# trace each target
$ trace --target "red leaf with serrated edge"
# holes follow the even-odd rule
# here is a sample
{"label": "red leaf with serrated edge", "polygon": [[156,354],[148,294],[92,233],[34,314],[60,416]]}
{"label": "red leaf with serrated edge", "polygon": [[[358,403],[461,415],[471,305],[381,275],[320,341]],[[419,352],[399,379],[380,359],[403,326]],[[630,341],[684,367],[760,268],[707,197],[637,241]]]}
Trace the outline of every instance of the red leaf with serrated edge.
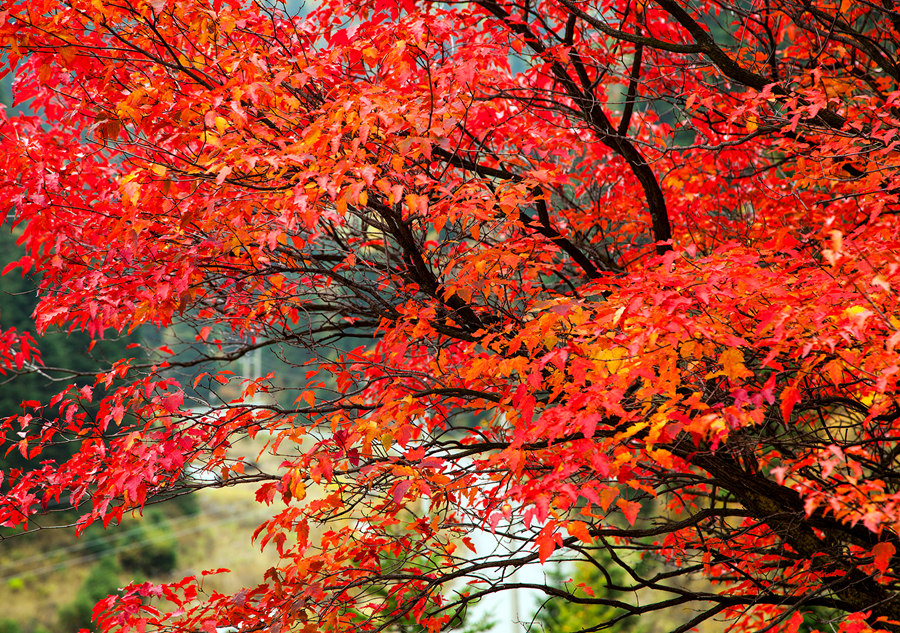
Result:
{"label": "red leaf with serrated edge", "polygon": [[875,545],[872,550],[875,567],[882,573],[886,573],[889,567],[890,561],[896,552],[896,547],[890,542],[883,541]]}
{"label": "red leaf with serrated edge", "polygon": [[786,631],[793,633],[799,630],[804,621],[803,614],[799,612],[794,612],[791,616],[787,623]]}
{"label": "red leaf with serrated edge", "polygon": [[621,510],[630,525],[634,525],[636,519],[641,509],[641,504],[623,499],[618,499],[616,504]]}
{"label": "red leaf with serrated edge", "polygon": [[21,266],[21,263],[18,261],[14,261],[5,265],[0,273],[0,277],[5,275],[14,269]]}
{"label": "red leaf with serrated edge", "polygon": [[224,573],[230,573],[231,570],[227,568],[218,568],[214,569],[200,571],[202,576],[216,575]]}
{"label": "red leaf with serrated edge", "polygon": [[183,392],[179,391],[162,398],[161,402],[163,407],[168,413],[172,414],[179,410],[182,404],[183,404],[184,396]]}
{"label": "red leaf with serrated edge", "polygon": [[790,421],[794,406],[802,399],[800,392],[795,388],[791,386],[787,386],[781,393],[781,410],[782,416],[785,421]]}
{"label": "red leaf with serrated edge", "polygon": [[202,372],[200,373],[199,373],[194,377],[192,385],[194,389],[196,389],[199,382],[209,375],[208,374],[207,372]]}
{"label": "red leaf with serrated edge", "polygon": [[403,504],[405,495],[410,488],[412,482],[408,480],[404,480],[399,482],[394,488],[392,495],[393,502],[399,505]]}
{"label": "red leaf with serrated edge", "polygon": [[556,544],[552,537],[548,536],[546,537],[538,537],[538,549],[539,559],[541,563],[545,563],[556,549]]}

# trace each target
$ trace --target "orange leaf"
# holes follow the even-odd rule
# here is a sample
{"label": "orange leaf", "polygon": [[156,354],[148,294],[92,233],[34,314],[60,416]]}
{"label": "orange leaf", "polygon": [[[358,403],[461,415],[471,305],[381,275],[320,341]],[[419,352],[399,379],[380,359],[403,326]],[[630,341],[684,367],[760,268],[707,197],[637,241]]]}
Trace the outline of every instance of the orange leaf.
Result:
{"label": "orange leaf", "polygon": [[617,506],[621,509],[623,513],[630,525],[634,525],[637,516],[641,509],[641,505],[636,502],[628,501],[624,499],[619,499],[617,502]]}
{"label": "orange leaf", "polygon": [[566,527],[570,535],[574,536],[583,542],[588,543],[592,542],[587,526],[583,521],[569,521]]}
{"label": "orange leaf", "polygon": [[556,544],[551,536],[538,537],[539,550],[538,548],[540,563],[545,563],[555,550]]}
{"label": "orange leaf", "polygon": [[606,488],[600,491],[600,505],[605,512],[608,509],[612,502],[619,494],[618,489],[614,488]]}
{"label": "orange leaf", "polygon": [[784,389],[781,394],[781,410],[783,418],[786,422],[789,422],[791,418],[791,414],[795,404],[797,404],[801,399],[800,393],[796,388],[789,386]]}

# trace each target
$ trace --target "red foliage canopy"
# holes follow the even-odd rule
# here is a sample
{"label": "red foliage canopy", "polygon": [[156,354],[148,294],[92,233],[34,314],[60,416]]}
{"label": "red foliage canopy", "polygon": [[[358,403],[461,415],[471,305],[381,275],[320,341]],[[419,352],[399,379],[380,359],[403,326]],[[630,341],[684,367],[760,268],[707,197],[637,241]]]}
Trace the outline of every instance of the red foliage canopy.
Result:
{"label": "red foliage canopy", "polygon": [[[466,0],[325,0],[301,17],[259,0],[11,0],[0,13],[6,72],[16,71],[16,98],[37,114],[0,117],[0,204],[20,225],[28,255],[14,265],[43,275],[37,324],[82,328],[97,336],[146,324],[193,326],[203,356],[141,367],[126,359],[97,377],[96,387],[65,390],[28,414],[4,421],[5,439],[29,457],[56,441],[81,441],[71,460],[7,476],[0,523],[24,528],[60,498],[85,510],[79,524],[116,521],[152,498],[182,491],[188,465],[218,473],[227,483],[255,485],[261,503],[278,502],[257,537],[281,557],[259,585],[232,596],[198,594],[197,580],[134,587],[97,609],[102,630],[212,631],[217,625],[272,632],[382,630],[410,615],[435,632],[477,596],[505,589],[511,569],[556,555],[625,568],[628,589],[653,589],[651,600],[615,601],[617,619],[688,604],[697,611],[681,631],[716,617],[741,631],[796,630],[810,609],[824,609],[842,631],[900,627],[900,578],[894,570],[900,523],[898,306],[900,178],[900,7],[892,0]],[[193,385],[227,381],[214,364],[260,347],[308,349],[307,384],[286,399],[251,399],[278,386],[277,376],[248,381],[239,400],[188,410],[195,392],[173,379],[172,367],[198,372]],[[230,446],[263,433],[281,469],[257,473]],[[509,552],[463,552],[466,533],[479,527],[507,537]],[[9,371],[33,366],[40,358],[6,331],[0,360]],[[567,599],[607,605],[609,596],[548,588]],[[680,581],[693,573],[710,581],[697,591]],[[649,573],[635,563],[634,552],[658,561]],[[166,597],[175,611],[158,613],[153,597]],[[93,397],[100,401],[97,416],[83,410]]]}

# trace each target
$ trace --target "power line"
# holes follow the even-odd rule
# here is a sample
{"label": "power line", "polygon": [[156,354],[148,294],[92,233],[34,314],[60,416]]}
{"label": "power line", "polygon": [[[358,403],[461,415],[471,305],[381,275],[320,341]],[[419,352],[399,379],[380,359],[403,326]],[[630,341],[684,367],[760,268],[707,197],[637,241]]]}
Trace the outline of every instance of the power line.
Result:
{"label": "power line", "polygon": [[[20,571],[9,575],[9,570],[3,570],[7,574],[0,577],[0,583],[4,583],[17,578],[41,576],[76,565],[91,562],[112,554],[138,549],[144,545],[175,537],[204,531],[217,526],[234,523],[249,517],[245,514],[234,513],[218,520],[200,519],[200,524],[178,530],[171,530],[161,534],[150,535],[146,538],[136,540],[129,543],[115,544],[106,551],[86,554],[72,558],[68,558],[60,562]],[[92,542],[100,541],[103,539],[94,539],[83,544],[78,544],[55,549],[44,554],[29,557],[23,561],[16,561],[16,566],[20,565],[25,561],[33,561],[37,563],[57,557],[61,554],[85,548]],[[178,521],[179,524],[192,520],[196,521],[198,517],[186,517]],[[268,513],[258,513],[260,520],[271,515]],[[122,534],[129,534],[141,529],[131,529]],[[236,506],[228,506],[232,509]]]}
{"label": "power line", "polygon": [[[46,552],[37,554],[0,566],[0,573],[9,571],[5,568],[25,566],[34,563],[38,563],[61,554],[91,548],[96,545],[109,546],[112,540],[126,538],[130,535],[144,531],[142,524],[121,532],[99,535],[83,541],[79,541],[71,545],[59,547]],[[179,524],[197,519],[193,515],[176,519],[168,519],[168,525]]]}

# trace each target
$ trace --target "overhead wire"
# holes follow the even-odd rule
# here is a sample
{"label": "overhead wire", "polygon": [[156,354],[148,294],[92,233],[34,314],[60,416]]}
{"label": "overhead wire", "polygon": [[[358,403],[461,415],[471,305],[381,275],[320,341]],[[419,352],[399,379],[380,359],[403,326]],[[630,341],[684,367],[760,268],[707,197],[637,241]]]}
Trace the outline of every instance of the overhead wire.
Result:
{"label": "overhead wire", "polygon": [[[176,530],[167,530],[163,533],[152,534],[123,544],[120,540],[127,535],[143,531],[142,527],[131,528],[110,538],[112,546],[101,552],[92,552],[80,556],[68,557],[60,562],[39,566],[42,562],[57,558],[61,555],[87,549],[105,541],[101,536],[84,542],[53,549],[41,554],[30,556],[10,564],[0,566],[0,583],[7,583],[15,579],[45,575],[73,566],[95,561],[105,557],[123,552],[135,550],[148,544],[158,542],[176,537],[206,531],[214,527],[250,519],[255,515],[233,512],[234,506],[228,506],[225,511],[230,514],[214,521],[207,515],[197,515],[176,519],[177,525],[193,522],[199,524]],[[260,521],[271,514],[262,512],[257,514]],[[39,565],[22,570],[23,563]],[[12,569],[17,569],[16,573],[10,573]]]}

